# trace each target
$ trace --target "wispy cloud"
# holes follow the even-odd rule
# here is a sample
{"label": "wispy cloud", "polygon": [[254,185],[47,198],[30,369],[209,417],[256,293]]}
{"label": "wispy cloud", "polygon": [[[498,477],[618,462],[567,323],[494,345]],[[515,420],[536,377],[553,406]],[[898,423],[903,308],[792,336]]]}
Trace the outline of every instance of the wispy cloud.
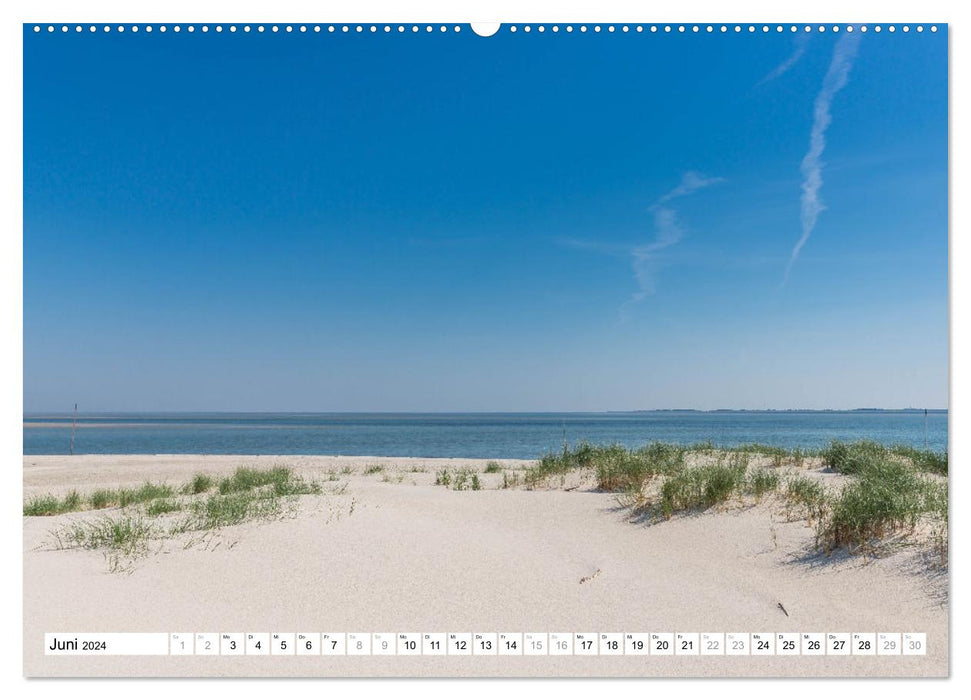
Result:
{"label": "wispy cloud", "polygon": [[622,307],[622,314],[626,313],[630,305],[640,302],[655,291],[655,277],[658,253],[680,241],[685,233],[678,220],[676,211],[669,203],[678,198],[685,196],[710,185],[723,181],[721,177],[707,177],[692,170],[683,175],[681,183],[671,191],[661,196],[649,209],[653,214],[655,234],[655,239],[649,243],[631,249],[632,268],[638,289]]}
{"label": "wispy cloud", "polygon": [[709,178],[699,173],[693,171],[689,171],[683,174],[681,183],[675,188],[658,199],[652,207],[653,209],[669,201],[692,193],[697,190],[716,183],[723,181],[723,178],[717,177]]}
{"label": "wispy cloud", "polygon": [[844,33],[836,43],[830,66],[824,78],[822,88],[815,100],[813,125],[811,131],[809,148],[801,163],[802,183],[801,210],[801,235],[793,249],[785,271],[783,285],[787,282],[792,268],[804,246],[810,237],[815,226],[819,215],[825,208],[820,198],[819,192],[823,183],[822,177],[823,165],[822,156],[825,146],[825,134],[832,120],[830,109],[834,97],[846,84],[859,45],[859,32]]}
{"label": "wispy cloud", "polygon": [[799,61],[806,51],[809,41],[810,33],[799,33],[795,38],[792,53],[781,63],[760,80],[756,85],[761,85],[771,81],[781,76],[788,71]]}
{"label": "wispy cloud", "polygon": [[709,177],[694,171],[684,172],[680,184],[654,201],[647,209],[652,215],[655,236],[652,241],[632,247],[627,245],[599,240],[562,237],[554,240],[558,244],[568,248],[630,259],[637,290],[621,306],[621,319],[625,321],[632,306],[655,292],[655,280],[660,252],[674,245],[683,238],[685,231],[678,219],[677,211],[671,204],[674,200],[691,194],[701,189],[723,181],[722,177]]}

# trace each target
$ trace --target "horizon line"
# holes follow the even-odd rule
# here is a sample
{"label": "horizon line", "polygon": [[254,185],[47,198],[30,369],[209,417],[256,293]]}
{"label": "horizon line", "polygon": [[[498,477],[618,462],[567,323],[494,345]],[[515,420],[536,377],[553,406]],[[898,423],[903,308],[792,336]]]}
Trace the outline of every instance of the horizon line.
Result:
{"label": "horizon line", "polygon": [[[949,407],[861,407],[850,408],[813,408],[799,407],[735,408],[725,407],[706,409],[686,407],[676,408],[609,409],[589,410],[297,410],[291,411],[269,410],[227,410],[223,409],[177,410],[173,409],[159,410],[114,410],[78,411],[77,416],[108,415],[163,415],[168,414],[233,415],[440,415],[527,414],[590,414],[676,412],[706,413],[727,412],[916,412],[925,411],[944,412],[949,411]],[[74,415],[72,411],[42,410],[21,411],[23,416],[57,415],[69,416]]]}

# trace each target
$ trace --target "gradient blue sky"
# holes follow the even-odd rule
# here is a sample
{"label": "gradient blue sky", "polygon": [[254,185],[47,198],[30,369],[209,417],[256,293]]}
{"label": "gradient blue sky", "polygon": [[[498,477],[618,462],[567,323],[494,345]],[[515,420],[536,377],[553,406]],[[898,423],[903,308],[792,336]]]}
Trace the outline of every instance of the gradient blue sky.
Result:
{"label": "gradient blue sky", "polygon": [[[684,407],[788,408],[947,406],[947,32],[878,35],[789,34],[507,34],[364,34],[51,34],[24,31],[24,410],[177,410],[355,411],[364,410],[594,410]],[[806,162],[814,129],[825,141],[821,157]],[[820,211],[795,259],[807,209]],[[815,171],[816,197],[803,191]]]}

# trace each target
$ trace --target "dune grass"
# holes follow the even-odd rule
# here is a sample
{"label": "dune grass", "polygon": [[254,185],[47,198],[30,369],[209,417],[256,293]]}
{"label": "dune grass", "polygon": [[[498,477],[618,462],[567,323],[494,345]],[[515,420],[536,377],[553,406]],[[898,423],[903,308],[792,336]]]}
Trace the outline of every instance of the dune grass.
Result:
{"label": "dune grass", "polygon": [[831,497],[821,510],[825,511],[819,521],[818,538],[821,547],[830,552],[840,548],[867,553],[874,552],[884,543],[894,538],[907,538],[913,535],[921,523],[929,523],[943,564],[947,556],[948,508],[948,484],[930,475],[947,476],[947,454],[903,446],[888,447],[869,441],[850,443],[832,441],[823,455],[824,462],[836,471],[853,477],[852,481]]}
{"label": "dune grass", "polygon": [[872,441],[860,441],[849,443],[833,440],[822,454],[824,463],[836,471],[844,474],[859,475],[873,468],[879,468],[888,461],[903,461],[919,471],[946,476],[948,472],[948,452],[936,452],[929,450],[923,450],[903,445],[888,447]]}
{"label": "dune grass", "polygon": [[595,469],[599,489],[610,491],[626,491],[659,474],[672,474],[683,467],[686,449],[681,446],[655,442],[638,449],[632,450],[618,444],[599,446],[584,442],[571,449],[565,446],[560,453],[551,452],[543,455],[533,467],[527,468],[523,479],[528,487],[539,485],[552,476],[565,474],[576,469]]}
{"label": "dune grass", "polygon": [[85,496],[73,490],[61,498],[51,495],[35,497],[23,503],[23,516],[50,516],[90,510],[100,510],[119,507],[124,508],[145,504],[148,514],[156,515],[181,509],[179,502],[173,499],[179,496],[197,496],[206,494],[215,488],[219,494],[225,495],[262,489],[271,491],[275,496],[288,496],[320,493],[321,487],[316,481],[307,481],[293,473],[290,468],[277,466],[269,469],[239,468],[230,476],[222,479],[217,483],[208,475],[198,474],[177,489],[168,484],[147,482],[138,488],[98,489]]}
{"label": "dune grass", "polygon": [[98,489],[85,497],[73,490],[61,499],[51,495],[32,498],[23,505],[23,516],[50,516],[87,510],[97,510],[114,507],[122,507],[149,502],[161,498],[168,498],[176,495],[174,490],[170,485],[147,482],[139,488],[115,489]]}
{"label": "dune grass", "polygon": [[[792,450],[754,443],[721,448],[709,442],[683,446],[655,442],[635,450],[619,445],[598,446],[585,443],[545,455],[525,473],[525,485],[530,488],[546,482],[551,477],[582,468],[594,472],[598,489],[617,493],[621,504],[653,517],[670,518],[680,513],[703,510],[733,501],[743,503],[777,494],[790,517],[796,513],[816,529],[818,546],[828,553],[843,547],[852,552],[875,552],[884,544],[911,537],[924,542],[927,530],[944,564],[947,557],[948,500],[947,484],[937,477],[947,475],[947,454],[903,446],[888,447],[872,441],[843,442],[833,440],[824,451]],[[829,487],[812,475],[779,474],[778,467],[802,467],[807,459],[819,457],[824,464],[850,479],[840,487]],[[765,465],[768,457],[773,468],[762,466],[749,467],[750,462]]]}
{"label": "dune grass", "polygon": [[666,476],[676,475],[684,469],[686,451],[678,446],[655,442],[636,450],[627,450],[615,444],[599,452],[592,452],[592,459],[595,463],[598,488],[608,491],[627,491],[638,488],[647,480],[659,475]]}
{"label": "dune grass", "polygon": [[208,491],[214,487],[214,481],[211,476],[199,473],[193,476],[191,480],[183,486],[180,492],[185,495],[197,495]]}
{"label": "dune grass", "polygon": [[774,492],[779,488],[780,482],[780,478],[777,472],[762,468],[758,468],[747,473],[745,485],[745,491],[754,495],[757,499],[761,499],[763,495]]}
{"label": "dune grass", "polygon": [[114,518],[104,516],[94,521],[73,522],[54,532],[55,546],[60,549],[75,549],[98,550],[103,552],[108,563],[109,571],[115,572],[125,568],[125,564],[138,557],[147,554],[149,542],[159,534],[158,527],[141,516]]}
{"label": "dune grass", "polygon": [[802,467],[807,459],[820,455],[819,452],[797,448],[791,449],[755,443],[724,447],[710,442],[681,445],[656,441],[639,448],[631,449],[619,444],[595,445],[583,442],[572,449],[565,446],[562,451],[544,454],[525,474],[525,485],[532,487],[542,484],[551,476],[562,475],[577,469],[593,469],[596,473],[598,488],[605,491],[624,492],[637,489],[646,481],[658,477],[670,477],[685,469],[688,458],[717,458],[721,456],[738,455],[750,458],[770,458],[772,466],[779,467],[786,465]]}
{"label": "dune grass", "polygon": [[[818,453],[753,444],[722,448],[709,443],[687,446],[654,442],[637,449],[585,443],[545,455],[521,474],[504,471],[498,462],[489,461],[486,473],[503,473],[501,488],[534,487],[575,470],[587,470],[594,475],[599,490],[618,493],[624,504],[668,518],[683,512],[703,510],[735,500],[742,502],[778,493],[790,517],[795,511],[817,530],[817,544],[824,550],[874,551],[884,542],[930,530],[942,563],[946,565],[948,542],[948,487],[939,477],[948,475],[947,454],[903,446],[886,447],[872,441],[834,442]],[[286,466],[264,469],[243,467],[219,481],[200,473],[177,489],[167,484],[147,482],[138,488],[100,489],[85,495],[72,491],[62,497],[38,496],[23,502],[24,516],[49,516],[88,510],[137,507],[135,514],[123,509],[123,517],[66,526],[59,539],[75,546],[124,553],[126,541],[137,542],[150,536],[144,525],[154,518],[176,519],[169,532],[214,529],[255,519],[274,517],[282,513],[282,498],[322,492],[319,483],[302,479]],[[767,456],[773,466],[800,466],[807,457],[818,455],[828,467],[850,478],[841,488],[827,488],[815,477],[780,473],[763,465]],[[481,490],[480,473],[469,468],[437,471],[434,483],[455,490]],[[370,465],[364,474],[384,472],[384,465]]]}
{"label": "dune grass", "polygon": [[559,454],[551,452],[542,456],[535,465],[527,468],[524,474],[524,481],[529,486],[537,485],[554,475],[563,475],[574,469],[585,466],[575,461],[575,454],[564,448],[563,453]]}
{"label": "dune grass", "polygon": [[476,491],[481,490],[482,486],[478,472],[472,468],[461,469],[451,472],[446,468],[436,473],[435,484],[457,491],[470,490]]}
{"label": "dune grass", "polygon": [[295,476],[290,467],[276,466],[269,469],[239,468],[230,476],[219,481],[217,488],[219,494],[224,495],[253,490],[269,486],[278,495],[289,495],[295,493],[311,493],[315,492],[313,484],[307,484],[299,477]]}
{"label": "dune grass", "polygon": [[740,445],[718,448],[720,451],[753,454],[769,456],[777,456],[785,458],[790,457],[790,450],[781,447],[758,443],[746,443]]}
{"label": "dune grass", "polygon": [[722,462],[691,468],[682,469],[665,480],[661,486],[659,508],[665,518],[670,518],[675,512],[693,510],[703,510],[726,501],[734,495],[743,492],[746,482],[747,459],[734,454],[732,459],[729,463]]}
{"label": "dune grass", "polygon": [[119,489],[117,492],[117,504],[122,507],[126,507],[130,505],[144,503],[161,498],[168,498],[175,495],[175,491],[170,485],[159,483],[146,482],[144,485],[136,489]]}
{"label": "dune grass", "polygon": [[173,527],[174,532],[210,530],[243,523],[251,520],[272,518],[281,514],[283,505],[280,499],[273,490],[260,491],[252,489],[244,491],[237,491],[226,494],[210,494],[205,499],[192,502],[189,506],[187,516]]}
{"label": "dune grass", "polygon": [[811,525],[814,521],[819,521],[828,510],[829,498],[825,488],[819,480],[805,476],[790,477],[786,482],[784,494],[787,506],[787,512],[791,515],[794,508],[802,509]]}
{"label": "dune grass", "polygon": [[948,451],[936,452],[929,450],[923,450],[904,445],[895,445],[890,448],[891,453],[909,460],[913,466],[922,471],[945,476],[948,474]]}
{"label": "dune grass", "polygon": [[773,467],[780,467],[786,464],[802,467],[807,458],[818,456],[819,452],[798,448],[790,449],[758,443],[749,443],[719,449],[726,452],[742,453],[771,458]]}
{"label": "dune grass", "polygon": [[267,469],[239,468],[230,476],[220,480],[216,486],[216,493],[208,494],[205,499],[192,501],[188,506],[188,517],[177,526],[183,530],[209,530],[241,523],[249,520],[273,517],[282,513],[281,499],[301,495],[322,493],[321,485],[315,481],[306,481],[286,466],[277,466]]}
{"label": "dune grass", "polygon": [[179,511],[183,510],[183,505],[179,500],[165,499],[156,499],[147,504],[145,511],[146,515],[151,516],[157,516]]}
{"label": "dune grass", "polygon": [[[68,507],[74,499],[70,498],[60,499],[52,495],[45,495],[32,498],[23,504],[23,516],[51,516],[72,511]],[[76,495],[76,491],[71,493]]]}
{"label": "dune grass", "polygon": [[126,569],[133,560],[147,552],[150,539],[164,540],[187,532],[208,531],[253,520],[280,517],[299,495],[321,493],[321,486],[315,481],[306,481],[288,468],[279,466],[268,469],[239,468],[229,476],[217,481],[206,475],[197,474],[179,489],[163,484],[148,483],[136,489],[97,490],[85,498],[73,491],[61,500],[51,496],[35,498],[24,505],[24,514],[47,515],[118,506],[122,508],[119,515],[101,517],[95,520],[78,520],[64,524],[50,533],[58,549],[96,549],[104,552],[111,571]]}
{"label": "dune grass", "polygon": [[822,454],[824,463],[839,473],[858,476],[886,460],[889,451],[884,446],[874,442],[863,440],[852,443],[833,440]]}
{"label": "dune grass", "polygon": [[870,551],[882,541],[896,535],[912,534],[920,521],[926,516],[936,516],[946,524],[947,520],[947,483],[928,479],[913,467],[891,459],[870,462],[851,483],[845,486],[829,503],[829,513],[821,522],[821,542],[828,552],[841,547]]}
{"label": "dune grass", "polygon": [[500,487],[502,489],[506,489],[517,488],[520,484],[520,474],[517,472],[513,472],[503,471],[502,476],[502,483]]}
{"label": "dune grass", "polygon": [[91,509],[100,510],[118,505],[119,500],[116,490],[99,489],[91,493],[88,499],[89,504]]}
{"label": "dune grass", "polygon": [[73,523],[62,531],[62,543],[75,548],[116,550],[129,554],[141,548],[155,532],[153,525],[143,518],[135,516],[117,519],[102,517],[94,521]]}

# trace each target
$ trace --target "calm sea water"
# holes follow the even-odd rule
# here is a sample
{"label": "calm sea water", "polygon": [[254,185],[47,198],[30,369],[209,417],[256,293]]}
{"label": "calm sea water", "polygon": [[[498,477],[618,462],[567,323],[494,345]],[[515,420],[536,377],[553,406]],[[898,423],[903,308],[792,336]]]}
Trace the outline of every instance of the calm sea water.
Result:
{"label": "calm sea water", "polygon": [[[619,413],[385,414],[91,414],[80,417],[74,447],[76,454],[300,454],[533,459],[568,442],[621,443],[633,448],[656,440],[686,444],[708,441],[727,446],[756,442],[785,447],[819,448],[832,439],[851,440],[868,439],[887,444],[905,444],[937,450],[947,449],[948,413],[942,411],[924,412],[891,411],[807,412],[702,412],[668,411]],[[72,417],[29,414],[24,419],[23,448],[25,454],[69,454]]]}

